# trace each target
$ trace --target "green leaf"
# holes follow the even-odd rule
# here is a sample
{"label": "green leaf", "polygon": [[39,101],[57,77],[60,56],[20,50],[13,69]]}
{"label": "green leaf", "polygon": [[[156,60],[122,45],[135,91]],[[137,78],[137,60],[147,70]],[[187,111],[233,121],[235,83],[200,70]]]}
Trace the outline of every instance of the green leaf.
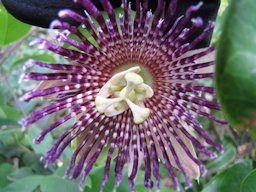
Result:
{"label": "green leaf", "polygon": [[56,175],[61,177],[64,176],[68,167],[70,162],[70,159],[71,155],[69,158],[65,155],[63,155],[62,161],[63,165],[58,168],[55,172],[55,176]]}
{"label": "green leaf", "polygon": [[7,175],[10,175],[13,170],[13,169],[12,165],[11,165],[7,163],[3,163],[5,164],[1,164],[0,167],[0,189],[4,187],[10,183],[10,181],[7,177],[9,176]]}
{"label": "green leaf", "polygon": [[225,149],[224,153],[223,153],[215,159],[206,164],[208,170],[212,171],[216,171],[224,168],[230,163],[235,160],[236,156],[236,148],[233,146],[226,146]]}
{"label": "green leaf", "polygon": [[38,155],[32,152],[26,152],[28,153],[24,153],[22,156],[22,160],[23,162],[26,166],[30,166],[39,161],[39,159]]}
{"label": "green leaf", "polygon": [[41,181],[40,186],[42,192],[80,192],[78,188],[78,185],[74,182],[70,180],[66,180],[60,177],[56,176],[46,176],[48,177],[43,177],[45,178]]}
{"label": "green leaf", "polygon": [[14,182],[10,184],[0,191],[3,192],[32,192],[38,187],[40,183],[43,178],[42,176],[31,176],[21,179],[17,180]]}
{"label": "green leaf", "polygon": [[34,173],[41,175],[48,175],[53,173],[53,169],[52,165],[50,165],[47,167],[45,167],[45,162],[39,161],[36,163],[34,163],[31,167]]}
{"label": "green leaf", "polygon": [[24,135],[21,131],[21,129],[3,129],[5,130],[0,130],[0,140],[3,144],[7,146],[9,145],[13,145],[17,144],[18,141],[22,141],[20,140],[22,139]]}
{"label": "green leaf", "polygon": [[209,183],[203,190],[202,192],[239,192],[240,186],[240,184],[242,181],[246,176],[252,169],[252,163],[253,162],[245,160],[247,161],[242,161],[232,166],[221,173],[212,178]]}
{"label": "green leaf", "polygon": [[256,169],[254,170],[245,178],[241,184],[241,188],[240,192],[255,192],[256,186]]}
{"label": "green leaf", "polygon": [[0,157],[11,158],[15,156],[16,157],[17,157],[21,156],[24,152],[25,148],[23,146],[19,145],[12,145],[10,146],[6,145],[8,146],[3,145],[1,139],[0,142],[1,140],[0,145]]}
{"label": "green leaf", "polygon": [[[89,175],[88,180],[90,177],[91,183],[91,187],[85,187],[84,192],[91,192],[100,191],[101,184],[104,172],[105,167],[104,165],[99,167],[94,167],[91,171]],[[115,173],[114,168],[115,170],[115,164],[112,164],[110,169],[110,173],[108,182],[107,182],[105,187],[103,191],[106,192],[108,192],[113,191],[114,187],[115,177]],[[129,188],[127,169],[125,168],[124,167],[123,175],[123,179],[117,191],[128,192],[130,191]],[[85,185],[88,186],[88,184]]]}
{"label": "green leaf", "polygon": [[0,106],[0,119],[5,119],[3,118],[11,120],[18,121],[20,120],[22,116],[20,111],[15,108],[14,108],[7,106]]}
{"label": "green leaf", "polygon": [[15,170],[9,177],[11,180],[18,180],[23,178],[26,177],[33,175],[34,175],[31,168],[29,167],[22,167],[20,168]]}
{"label": "green leaf", "polygon": [[31,27],[31,26],[21,22],[13,17],[12,15],[8,13],[6,9],[0,3],[0,30],[0,46],[6,45],[19,39],[25,35],[27,34]]}
{"label": "green leaf", "polygon": [[234,127],[239,130],[250,128],[256,128],[256,83],[255,79],[256,75],[256,31],[256,16],[255,12],[256,8],[255,0],[234,1],[230,1],[223,27],[223,31],[218,46],[217,54],[216,77],[216,84],[218,96],[225,116]]}
{"label": "green leaf", "polygon": [[36,153],[39,154],[46,154],[51,147],[53,142],[53,139],[51,135],[50,134],[46,135],[46,136],[43,141],[39,144],[35,144],[31,141],[34,141],[32,140],[38,137],[42,130],[41,131],[38,127],[34,126],[31,126],[29,129],[28,133],[28,137],[29,137],[31,142],[31,146]]}
{"label": "green leaf", "polygon": [[50,63],[52,63],[56,62],[56,59],[53,57],[54,56],[46,53],[44,53],[42,54],[26,55],[25,55],[20,59],[16,60],[13,65],[14,66],[18,65],[22,65],[25,62],[30,59],[38,60]]}

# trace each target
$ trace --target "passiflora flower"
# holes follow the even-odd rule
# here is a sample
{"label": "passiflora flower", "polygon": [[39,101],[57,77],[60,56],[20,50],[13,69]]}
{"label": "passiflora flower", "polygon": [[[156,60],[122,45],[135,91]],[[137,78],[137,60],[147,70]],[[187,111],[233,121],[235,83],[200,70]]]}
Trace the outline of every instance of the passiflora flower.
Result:
{"label": "passiflora flower", "polygon": [[[109,0],[100,1],[107,14],[107,19],[90,0],[74,0],[78,5],[84,8],[87,18],[71,10],[63,10],[58,13],[61,19],[72,19],[82,24],[82,29],[59,20],[52,21],[51,27],[62,30],[57,35],[58,44],[42,39],[37,39],[31,44],[38,44],[43,48],[63,56],[69,60],[69,64],[50,64],[42,61],[30,60],[25,63],[24,67],[38,66],[52,70],[52,73],[43,73],[29,72],[22,75],[21,80],[31,80],[42,81],[39,87],[24,95],[23,100],[28,101],[39,97],[43,97],[54,101],[47,106],[32,112],[30,116],[23,121],[25,128],[41,119],[60,110],[69,109],[68,113],[43,130],[39,137],[34,140],[38,145],[46,135],[72,118],[76,118],[76,122],[60,136],[49,151],[44,157],[47,164],[52,163],[59,159],[64,149],[74,141],[79,141],[74,149],[70,164],[66,173],[74,179],[81,175],[80,185],[81,189],[93,166],[104,148],[108,149],[104,174],[101,187],[102,191],[109,178],[111,162],[115,163],[115,192],[122,180],[122,170],[127,167],[130,186],[130,191],[135,191],[136,174],[143,163],[145,172],[144,186],[151,190],[154,185],[153,180],[154,176],[157,191],[160,191],[160,182],[159,165],[160,161],[165,165],[173,181],[175,188],[179,190],[179,183],[176,172],[180,171],[184,175],[186,187],[190,187],[192,178],[199,179],[200,175],[206,173],[206,168],[197,157],[196,151],[212,158],[216,156],[214,151],[209,150],[210,146],[218,151],[222,151],[223,147],[212,139],[201,126],[196,116],[202,116],[221,124],[227,123],[211,115],[209,110],[220,110],[219,103],[205,99],[205,94],[215,95],[214,88],[200,85],[201,79],[209,79],[213,78],[214,53],[215,47],[210,47],[194,50],[194,47],[208,36],[214,28],[214,22],[209,22],[206,28],[192,40],[188,41],[203,25],[203,20],[199,17],[191,17],[203,4],[191,5],[184,14],[177,18],[173,18],[178,0],[173,0],[165,6],[165,1],[159,0],[154,14],[149,9],[147,0],[142,1],[136,0],[136,11],[131,11],[131,3],[122,0],[122,11],[117,15]],[[90,33],[90,38],[83,36],[83,29]],[[74,48],[65,48],[62,43],[68,44]],[[69,34],[75,35],[77,40],[70,38]],[[190,28],[184,27],[191,22]]]}

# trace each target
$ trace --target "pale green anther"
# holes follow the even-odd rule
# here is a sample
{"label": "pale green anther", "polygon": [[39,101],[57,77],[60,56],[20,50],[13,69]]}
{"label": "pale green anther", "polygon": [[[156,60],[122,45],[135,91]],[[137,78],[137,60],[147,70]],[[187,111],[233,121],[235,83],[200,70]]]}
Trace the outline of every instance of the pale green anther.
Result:
{"label": "pale green anther", "polygon": [[116,103],[114,108],[118,111],[118,109],[119,111],[124,103],[124,101],[119,101],[121,102]]}
{"label": "pale green anther", "polygon": [[140,71],[140,67],[134,67],[116,74],[103,86],[103,87],[99,92],[95,100],[96,108],[100,113],[104,113],[106,116],[111,117],[120,114],[129,109],[131,109],[134,119],[135,124],[139,124],[146,120],[150,114],[150,109],[146,108],[143,103],[144,100],[153,96],[153,91],[151,87],[145,84],[143,78],[138,74]]}
{"label": "pale green anther", "polygon": [[133,103],[137,102],[137,96],[135,91],[133,90],[127,95],[126,99],[127,98],[133,102],[135,102]]}
{"label": "pale green anther", "polygon": [[115,92],[120,91],[125,87],[121,86],[115,86],[113,85],[108,88],[110,92]]}
{"label": "pale green anther", "polygon": [[145,88],[137,88],[133,90],[137,93],[144,94],[145,94],[146,91]]}

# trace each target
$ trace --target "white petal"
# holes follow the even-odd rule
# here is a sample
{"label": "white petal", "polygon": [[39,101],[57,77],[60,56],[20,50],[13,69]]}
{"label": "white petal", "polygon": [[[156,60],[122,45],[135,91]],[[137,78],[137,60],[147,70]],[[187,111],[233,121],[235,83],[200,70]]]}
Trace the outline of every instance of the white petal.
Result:
{"label": "white petal", "polygon": [[[201,63],[210,62],[215,60],[216,52],[217,51],[213,51],[208,54],[196,60],[198,62],[196,63]],[[201,52],[206,50],[208,48],[200,48],[202,49],[198,49],[190,51],[189,51],[180,57],[181,58],[183,58],[188,57]]]}
{"label": "white petal", "polygon": [[[128,176],[129,178],[131,174],[133,169],[134,157],[134,150],[132,144],[132,139],[129,147],[129,156],[130,154],[128,161],[127,166],[128,164]],[[141,143],[137,142],[138,158],[138,171],[141,166],[143,159],[143,153],[139,150],[140,148],[140,144]]]}
{"label": "white petal", "polygon": [[[175,138],[171,136],[170,138],[173,144],[173,145],[178,157],[181,164],[186,173],[191,177],[197,179],[199,179],[200,175],[200,169],[198,165],[191,159],[180,145],[176,140]],[[185,144],[189,150],[192,155],[196,158],[197,158],[194,148],[191,142],[180,130],[176,129],[175,130],[179,136]]]}
{"label": "white petal", "polygon": [[[33,91],[42,90],[58,86],[68,85],[66,84],[68,83],[61,80],[51,80],[49,81],[41,81],[39,84]],[[47,100],[48,99],[54,99],[56,97],[57,93],[49,95],[46,96],[43,96],[43,99]],[[71,83],[70,85],[72,85]]]}
{"label": "white petal", "polygon": [[[197,64],[211,62],[215,60],[216,56],[216,51],[213,51],[208,54],[196,60],[195,60]],[[214,65],[200,69],[196,70],[196,73],[209,73],[214,72]],[[189,51],[182,56],[181,58],[184,58],[206,50],[208,48],[200,48],[202,49],[198,49],[190,51]]]}

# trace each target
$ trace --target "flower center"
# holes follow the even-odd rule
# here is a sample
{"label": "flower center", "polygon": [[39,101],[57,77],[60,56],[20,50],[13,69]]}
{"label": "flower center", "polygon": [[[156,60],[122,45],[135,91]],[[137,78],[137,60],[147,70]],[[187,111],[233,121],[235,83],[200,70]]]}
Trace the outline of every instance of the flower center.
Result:
{"label": "flower center", "polygon": [[139,124],[147,119],[150,113],[150,109],[145,107],[143,101],[147,98],[152,97],[154,93],[151,87],[144,83],[143,78],[138,74],[141,70],[139,66],[135,66],[125,71],[120,72],[116,74],[102,87],[97,96],[95,100],[96,107],[99,112],[104,114],[109,117],[115,116],[120,114],[129,109],[131,109],[134,119],[134,123]]}

